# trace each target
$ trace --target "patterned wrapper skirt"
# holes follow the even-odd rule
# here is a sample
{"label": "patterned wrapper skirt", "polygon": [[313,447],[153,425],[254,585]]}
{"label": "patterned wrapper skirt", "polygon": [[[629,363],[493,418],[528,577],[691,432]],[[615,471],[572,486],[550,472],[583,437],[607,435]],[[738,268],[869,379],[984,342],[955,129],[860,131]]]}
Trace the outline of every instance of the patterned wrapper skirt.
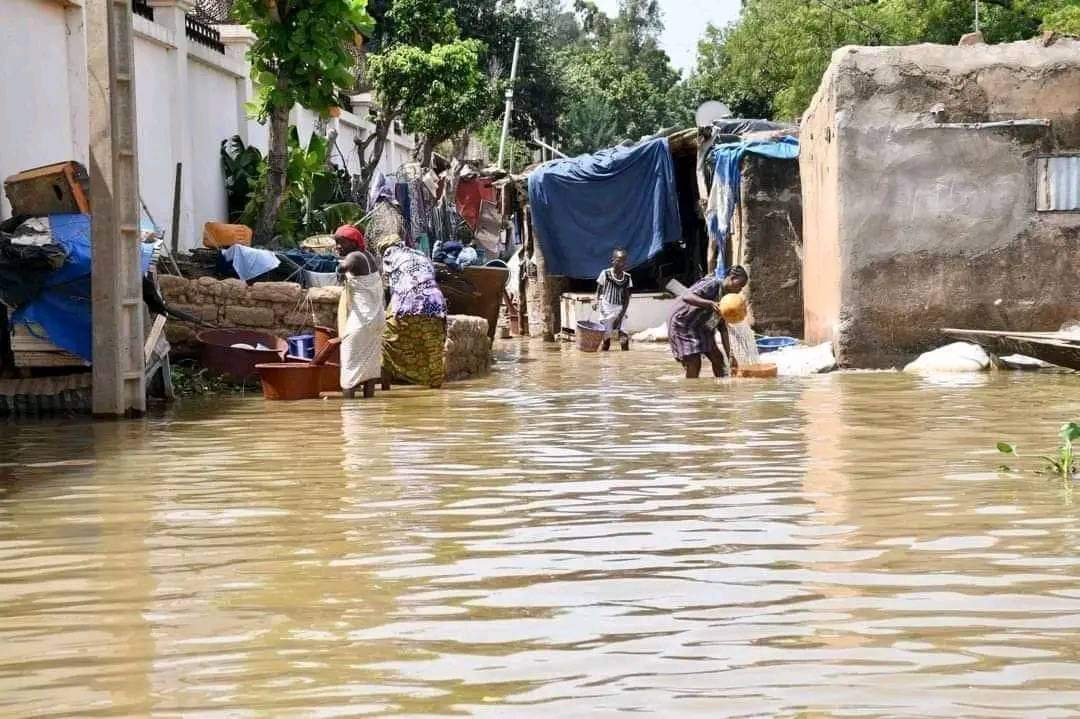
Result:
{"label": "patterned wrapper skirt", "polygon": [[669,320],[668,327],[670,348],[675,359],[680,362],[684,362],[691,357],[699,355],[706,355],[717,349],[715,334],[716,330],[705,323],[699,322],[689,322],[677,315],[673,315]]}
{"label": "patterned wrapper skirt", "polygon": [[426,316],[407,315],[400,317],[388,317],[384,336],[383,365],[395,379],[433,388],[441,388],[445,377],[444,350],[446,338],[446,319]]}

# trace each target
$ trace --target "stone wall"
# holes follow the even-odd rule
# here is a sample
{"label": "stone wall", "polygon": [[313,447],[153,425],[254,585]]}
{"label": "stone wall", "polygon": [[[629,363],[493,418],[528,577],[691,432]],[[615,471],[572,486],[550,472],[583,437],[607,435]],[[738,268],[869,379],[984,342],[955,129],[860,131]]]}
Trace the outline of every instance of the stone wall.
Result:
{"label": "stone wall", "polygon": [[[808,342],[834,341],[839,361],[847,367],[895,366],[941,342],[940,327],[1030,330],[1055,330],[1080,309],[1080,289],[1074,268],[1080,267],[1080,212],[1036,212],[1036,160],[1039,155],[1080,152],[1080,41],[1060,40],[1046,47],[1041,39],[1032,42],[956,47],[927,45],[889,48],[843,48],[837,51],[803,123],[801,165],[804,211],[804,269],[806,334]],[[1020,121],[1010,125],[979,125],[1003,121]]]}
{"label": "stone wall", "polygon": [[761,332],[801,336],[803,328],[802,264],[802,209],[798,161],[772,158],[746,153],[741,166],[740,203],[732,224],[731,248],[735,263],[745,265],[751,279],[746,291],[755,330]]}
{"label": "stone wall", "polygon": [[[163,274],[159,279],[162,294],[169,306],[222,328],[238,328],[269,333],[282,338],[312,331],[315,325],[336,327],[340,287],[315,288],[305,291],[298,284],[283,282],[256,283],[250,286],[237,279],[218,280],[207,276],[191,280]],[[448,318],[446,353],[447,378],[453,380],[486,373],[491,367],[491,348],[487,319],[462,315],[453,315]],[[199,329],[192,324],[170,320],[166,326],[166,334],[175,354],[192,356],[198,353],[196,334]]]}

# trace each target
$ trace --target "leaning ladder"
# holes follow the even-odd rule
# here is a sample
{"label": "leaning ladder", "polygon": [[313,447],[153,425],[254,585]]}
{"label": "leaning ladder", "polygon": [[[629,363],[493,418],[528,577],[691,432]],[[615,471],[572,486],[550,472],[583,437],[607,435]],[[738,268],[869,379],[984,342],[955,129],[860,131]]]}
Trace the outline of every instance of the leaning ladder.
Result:
{"label": "leaning ladder", "polygon": [[146,407],[143,342],[143,311],[141,293],[140,253],[132,15],[131,0],[86,0],[86,15],[89,103],[92,230],[93,386],[93,414],[111,417],[144,412]]}

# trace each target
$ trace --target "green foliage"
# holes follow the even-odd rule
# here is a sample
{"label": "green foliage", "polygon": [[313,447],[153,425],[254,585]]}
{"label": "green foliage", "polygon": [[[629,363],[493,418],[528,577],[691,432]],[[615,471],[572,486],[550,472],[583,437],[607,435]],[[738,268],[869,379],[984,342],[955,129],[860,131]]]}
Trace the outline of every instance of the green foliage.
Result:
{"label": "green foliage", "polygon": [[1054,31],[1065,34],[1080,36],[1080,3],[1074,2],[1066,6],[1047,12],[1043,18],[1042,29]]}
{"label": "green foliage", "polygon": [[599,94],[590,94],[572,102],[568,111],[563,117],[563,124],[566,134],[564,138],[563,151],[571,155],[583,154],[615,145],[620,141],[622,125],[616,109],[611,100]]}
{"label": "green foliage", "polygon": [[474,40],[456,40],[450,43],[434,45],[428,49],[410,45],[397,45],[369,59],[368,76],[376,89],[377,98],[383,110],[401,117],[406,130],[439,141],[449,137],[463,129],[493,104],[494,100],[478,67],[480,44]]}
{"label": "green foliage", "polygon": [[245,388],[243,384],[236,384],[221,376],[209,373],[206,368],[200,367],[190,361],[179,361],[171,364],[171,379],[174,392],[180,398],[234,394],[242,393]]}
{"label": "green foliage", "polygon": [[[531,162],[532,157],[528,147],[523,141],[508,137],[505,148],[504,167],[511,172],[519,172]],[[499,149],[501,134],[501,123],[490,121],[479,129],[476,135],[477,140],[484,146],[491,158],[497,158]]]}
{"label": "green foliage", "polygon": [[[1072,479],[1077,471],[1077,459],[1074,443],[1080,440],[1080,422],[1070,422],[1063,425],[1059,431],[1060,444],[1056,455],[1039,457],[1045,462],[1045,471],[1066,480]],[[1015,445],[1004,442],[997,442],[997,450],[1004,454],[1018,458],[1021,457]],[[1000,469],[1011,471],[1009,467],[1004,466]]]}
{"label": "green foliage", "polygon": [[598,150],[625,139],[636,140],[668,126],[684,123],[692,109],[680,106],[691,96],[680,89],[679,74],[672,68],[668,57],[659,47],[659,34],[662,28],[658,3],[654,0],[621,0],[618,17],[609,18],[590,2],[580,0],[575,6],[581,19],[582,38],[557,54],[556,62],[565,99],[559,119],[559,136],[564,151],[573,154]]}
{"label": "green foliage", "polygon": [[[452,6],[437,0],[377,0],[374,5],[378,25],[367,61],[366,78],[372,86],[384,127],[389,129],[389,120],[400,118],[407,132],[419,134],[436,143],[450,137],[475,123],[477,117],[489,114],[494,103],[493,95],[479,64],[486,46],[476,39],[462,39]],[[373,169],[378,157],[365,158]]]}
{"label": "green foliage", "polygon": [[257,90],[256,99],[248,106],[254,115],[265,121],[272,108],[290,108],[295,104],[323,112],[335,105],[338,92],[353,85],[354,58],[349,50],[358,33],[372,31],[373,21],[366,11],[366,0],[307,0],[301,3],[270,0],[237,0],[232,10],[238,22],[248,25],[257,38],[248,53]]}
{"label": "green foliage", "polygon": [[[291,244],[310,235],[330,233],[340,225],[353,222],[364,214],[358,205],[348,201],[351,178],[346,170],[328,164],[329,144],[325,137],[315,134],[311,135],[306,145],[301,144],[296,126],[289,129],[286,175],[288,182],[285,199],[274,228],[275,234]],[[238,220],[243,224],[252,226],[261,211],[265,197],[262,191],[265,185],[268,166],[264,159],[259,166],[257,176],[251,187],[246,205]]]}
{"label": "green foliage", "polygon": [[265,171],[265,162],[262,154],[257,147],[246,145],[238,135],[222,141],[220,150],[222,167],[225,178],[225,187],[227,196],[228,216],[230,222],[237,222],[243,214],[258,180],[260,173]]}
{"label": "green foliage", "polygon": [[[922,42],[953,44],[974,27],[974,3],[960,0],[834,0],[826,4],[801,0],[746,0],[739,21],[725,28],[709,27],[699,45],[696,72],[688,82],[699,100],[718,99],[727,103],[737,116],[796,118],[806,109],[835,50],[846,45],[895,45]],[[1080,27],[1080,4],[1075,0],[993,0],[982,3],[980,25],[987,42],[996,43],[1030,38],[1042,28],[1070,32]]]}
{"label": "green foliage", "polygon": [[524,5],[504,0],[449,0],[463,39],[475,39],[484,44],[478,60],[481,71],[496,81],[494,100],[478,120],[477,127],[490,119],[502,120],[502,105],[497,99],[507,87],[515,39],[520,38],[521,44],[514,94],[514,112],[511,118],[510,135],[524,139],[530,137],[535,129],[547,138],[553,135],[562,89],[559,85],[553,55],[553,47],[558,41],[554,35],[559,29],[545,23],[561,16],[558,3]]}

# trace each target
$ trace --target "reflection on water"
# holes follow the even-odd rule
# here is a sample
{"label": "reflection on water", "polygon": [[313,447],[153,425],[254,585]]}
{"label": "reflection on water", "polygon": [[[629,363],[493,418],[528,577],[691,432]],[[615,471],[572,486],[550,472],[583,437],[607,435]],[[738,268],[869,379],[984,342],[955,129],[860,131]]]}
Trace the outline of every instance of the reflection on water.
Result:
{"label": "reflection on water", "polygon": [[107,716],[607,716],[633,710],[665,716],[849,715],[1071,717],[1080,712],[1079,510],[1062,484],[1037,475],[998,475],[993,445],[1006,438],[1033,452],[1053,447],[1057,425],[1078,415],[1077,377],[1016,375],[923,379],[887,374],[835,375],[773,381],[684,381],[662,347],[590,357],[568,349],[507,345],[529,362],[502,365],[490,378],[438,392],[396,389],[372,402],[265,403],[259,399],[188,403],[146,423],[6,425],[0,438],[0,715],[16,717]]}

